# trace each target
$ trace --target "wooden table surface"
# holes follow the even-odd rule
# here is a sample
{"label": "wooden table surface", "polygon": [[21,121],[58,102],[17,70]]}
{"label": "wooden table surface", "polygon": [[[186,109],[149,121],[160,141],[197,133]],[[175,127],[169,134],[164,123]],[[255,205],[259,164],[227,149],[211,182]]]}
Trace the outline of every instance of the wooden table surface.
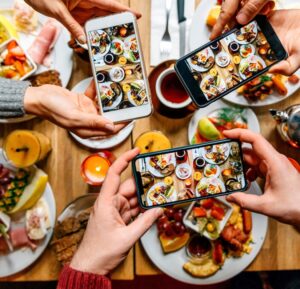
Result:
{"label": "wooden table surface", "polygon": [[[66,205],[75,198],[90,191],[89,187],[82,181],[80,174],[80,165],[83,159],[91,152],[76,143],[66,131],[44,120],[35,119],[24,123],[18,124],[0,125],[0,146],[6,134],[15,129],[32,129],[42,132],[51,139],[53,149],[48,158],[38,165],[49,175],[49,180],[55,195],[58,215]],[[294,253],[300,251],[300,235],[293,227],[270,220],[268,233],[263,248],[255,260],[248,269],[253,271],[260,270],[300,269],[300,254]],[[123,143],[111,151],[117,156],[131,148],[134,141],[142,132],[154,129],[160,130],[169,137],[174,147],[188,144],[187,133],[187,128],[190,117],[178,120],[171,120],[155,113],[151,117],[137,121],[132,135]],[[60,267],[51,248],[48,248],[39,260],[26,270],[12,277],[0,279],[0,281],[44,281],[57,279]],[[135,255],[132,249],[126,260],[112,274],[112,279],[127,280],[133,280],[134,274],[141,275],[148,275],[161,273],[151,262],[138,242],[135,247]],[[137,10],[142,12],[143,16],[138,22],[146,65],[147,73],[151,72],[150,61],[150,0],[121,0],[121,2]],[[259,119],[262,133],[279,151],[300,161],[300,152],[289,146],[282,141],[275,130],[275,124],[268,112],[268,107],[255,110]],[[74,55],[73,73],[68,88],[72,88],[81,80],[92,75],[89,64],[82,61]],[[291,97],[271,107],[284,108],[300,101],[300,91]],[[124,174],[123,178],[129,177],[131,173],[129,169]],[[200,0],[195,0],[198,4]]]}

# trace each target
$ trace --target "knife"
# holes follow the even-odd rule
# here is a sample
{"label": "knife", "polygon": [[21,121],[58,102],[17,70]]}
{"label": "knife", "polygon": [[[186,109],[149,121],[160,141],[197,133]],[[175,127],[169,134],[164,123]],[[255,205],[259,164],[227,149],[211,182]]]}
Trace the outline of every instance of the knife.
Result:
{"label": "knife", "polygon": [[180,49],[180,57],[181,57],[185,54],[186,36],[186,19],[184,15],[184,12],[185,0],[177,0],[177,11],[178,15],[179,31],[179,36],[180,41],[179,45]]}

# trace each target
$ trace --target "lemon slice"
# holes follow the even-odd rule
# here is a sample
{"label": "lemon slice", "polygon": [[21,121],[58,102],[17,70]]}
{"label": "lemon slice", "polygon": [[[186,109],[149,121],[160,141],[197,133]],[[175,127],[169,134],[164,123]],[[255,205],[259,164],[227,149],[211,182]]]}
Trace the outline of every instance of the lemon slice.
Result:
{"label": "lemon slice", "polygon": [[203,118],[198,121],[198,130],[200,135],[209,140],[216,140],[220,138],[220,133],[219,131],[211,121],[206,117]]}
{"label": "lemon slice", "polygon": [[15,28],[12,24],[7,18],[2,15],[0,15],[0,24],[2,24],[6,29],[10,36],[13,38],[19,39],[18,33]]}

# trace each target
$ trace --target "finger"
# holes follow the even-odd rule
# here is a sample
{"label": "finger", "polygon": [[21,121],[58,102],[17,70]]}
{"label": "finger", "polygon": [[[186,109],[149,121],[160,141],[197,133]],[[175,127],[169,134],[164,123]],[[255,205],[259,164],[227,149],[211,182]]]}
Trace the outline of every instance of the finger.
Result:
{"label": "finger", "polygon": [[256,155],[254,151],[252,150],[254,149],[248,148],[243,148],[243,158],[246,163],[251,166],[257,166],[259,164],[260,160]]}
{"label": "finger", "polygon": [[229,23],[237,12],[239,5],[239,0],[225,0],[222,5],[221,10],[220,16],[219,16],[217,21],[213,28],[210,38],[212,40],[219,36],[222,32],[225,27],[225,25]]}
{"label": "finger", "polygon": [[120,186],[119,193],[123,196],[128,199],[133,198],[131,197],[136,196],[136,187],[135,182],[133,177],[130,178],[125,180]]}
{"label": "finger", "polygon": [[136,218],[140,212],[140,207],[136,207],[130,210],[131,216],[132,218]]}
{"label": "finger", "polygon": [[262,9],[261,8],[260,14],[266,15],[270,14],[275,7],[276,6],[275,1],[270,1],[266,3]]}
{"label": "finger", "polygon": [[253,182],[257,179],[258,175],[256,168],[249,168],[246,173],[246,177],[249,182]]}
{"label": "finger", "polygon": [[101,192],[104,196],[111,196],[115,195],[118,191],[120,184],[120,178],[121,174],[128,166],[130,161],[139,153],[139,149],[135,148],[126,152],[121,156],[114,162],[113,163],[109,169],[102,187]]}
{"label": "finger", "polygon": [[90,82],[89,86],[86,89],[84,93],[84,94],[92,100],[94,101],[96,96],[96,88],[94,80],[92,79]]}
{"label": "finger", "polygon": [[83,44],[86,43],[86,39],[83,27],[74,19],[68,10],[66,6],[63,6],[60,11],[60,15],[57,16],[57,18],[69,31],[79,42]]}
{"label": "finger", "polygon": [[238,23],[242,25],[244,25],[251,21],[257,14],[259,14],[262,9],[266,4],[266,0],[250,0],[252,1],[247,1],[246,3],[240,10],[236,17]]}
{"label": "finger", "polygon": [[278,167],[278,163],[280,163],[281,157],[280,159],[280,155],[268,141],[259,134],[253,132],[247,129],[235,129],[231,130],[227,130],[222,133],[226,136],[226,137],[234,139],[238,139],[243,142],[250,143],[252,146],[253,150],[258,158],[259,158],[266,161],[270,168],[274,169]]}
{"label": "finger", "polygon": [[131,208],[134,208],[138,206],[138,198],[136,197],[134,197],[130,199],[129,202]]}
{"label": "finger", "polygon": [[132,245],[144,234],[163,213],[163,209],[161,208],[155,208],[148,210],[142,214],[137,218],[127,227],[128,233],[129,239],[130,237],[129,243]]}
{"label": "finger", "polygon": [[278,73],[289,76],[296,72],[300,65],[300,61],[299,59],[300,55],[292,54],[294,55],[289,56],[287,59],[280,62],[271,67],[269,71],[271,73]]}
{"label": "finger", "polygon": [[127,11],[131,12],[138,18],[140,18],[142,14],[117,1],[107,0],[90,0],[90,2],[94,4],[97,7],[104,10],[111,12],[122,12]]}
{"label": "finger", "polygon": [[237,204],[243,208],[256,212],[263,213],[263,196],[253,195],[255,194],[239,193],[234,193],[232,194],[227,196],[226,199],[228,201],[233,202]]}

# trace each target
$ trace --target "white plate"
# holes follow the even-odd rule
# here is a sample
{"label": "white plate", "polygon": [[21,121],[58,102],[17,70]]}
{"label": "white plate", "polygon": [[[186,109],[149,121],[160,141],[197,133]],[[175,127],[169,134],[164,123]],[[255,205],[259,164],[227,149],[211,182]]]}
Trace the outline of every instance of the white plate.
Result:
{"label": "white plate", "polygon": [[250,63],[248,64],[255,62],[255,63],[259,63],[259,62],[261,63],[263,68],[267,67],[265,62],[260,56],[255,55],[251,55],[246,58],[243,58],[240,63],[239,65],[239,69],[238,70],[241,77],[241,78],[245,80],[248,77],[240,71],[240,67],[245,63]]}
{"label": "white plate", "polygon": [[[130,58],[129,52],[132,50],[130,49],[131,43],[133,41],[130,41],[134,38],[136,38],[136,35],[134,34],[129,36],[124,39],[124,56],[130,61],[134,63],[139,63],[140,61],[140,56],[141,58],[139,51],[138,42],[137,45],[137,50],[133,52],[138,52],[139,54],[139,59],[138,59],[134,61],[133,62]],[[136,40],[137,42],[137,39]]]}
{"label": "white plate", "polygon": [[[118,95],[110,106],[107,106],[103,105],[103,111],[108,111],[114,109],[121,103],[123,96],[123,92],[121,87],[120,84],[116,83],[116,85],[120,86],[120,91],[122,92]],[[102,86],[107,86],[105,87],[109,86],[110,87],[113,82],[109,81],[108,82],[100,83],[99,82],[99,86],[100,90]]]}
{"label": "white plate", "polygon": [[[201,179],[201,180],[197,185],[195,189],[195,195],[198,196],[196,197],[201,196],[199,188],[200,186],[207,185],[209,186],[211,184],[215,186],[216,187],[217,185],[221,187],[221,192],[225,192],[226,191],[224,183],[218,178],[215,177],[211,178],[209,178],[205,177]],[[208,195],[212,196],[216,194],[214,194],[208,193],[207,191],[207,195]]]}
{"label": "white plate", "polygon": [[[12,252],[7,255],[1,255],[0,260],[0,278],[4,278],[17,273],[25,269],[35,262],[41,255],[47,247],[51,239],[55,223],[56,213],[56,206],[54,197],[53,192],[49,183],[47,183],[45,191],[43,195],[44,198],[49,207],[50,217],[50,222],[51,226],[46,236],[42,241],[37,247],[35,251],[33,251],[29,248],[21,248]],[[0,163],[7,167],[12,169],[13,167],[7,163],[8,162],[4,159],[2,149],[0,149]]]}
{"label": "white plate", "polygon": [[[190,30],[189,47],[191,51],[198,48],[203,45],[209,42],[209,38],[211,30],[206,24],[206,19],[208,14],[210,10],[216,3],[216,1],[206,0],[201,0],[194,14]],[[238,105],[254,107],[258,107],[270,105],[277,103],[287,98],[295,93],[300,87],[300,83],[293,85],[287,82],[286,84],[288,91],[287,96],[281,96],[276,92],[268,96],[265,100],[256,102],[250,102],[245,98],[241,95],[234,91],[224,97],[224,99]],[[278,8],[300,8],[299,0],[278,0]],[[300,78],[300,69],[296,73]]]}
{"label": "white plate", "polygon": [[[214,62],[209,66],[211,67],[206,68],[203,66],[193,64],[191,58],[188,58],[187,60],[190,66],[195,70],[199,72],[203,72],[207,71],[213,66]],[[208,47],[202,51],[198,52],[199,55],[199,53],[204,54],[206,54],[206,58],[213,57],[215,61],[215,59],[214,54],[211,49],[212,48]]]}
{"label": "white plate", "polygon": [[[182,267],[187,260],[185,249],[185,247],[173,253],[165,254],[163,252],[158,237],[158,233],[156,224],[153,225],[141,239],[141,242],[147,254],[153,263],[162,271],[173,278],[185,283],[201,285],[206,285],[219,283],[232,278],[248,267],[258,254],[264,242],[268,226],[268,217],[256,213],[252,213],[252,217],[253,225],[252,234],[254,242],[252,245],[252,250],[250,254],[246,254],[241,258],[231,258],[226,260],[221,270],[218,271],[215,275],[205,278],[197,278],[193,277],[184,271]],[[262,193],[257,183],[253,183],[248,192],[254,194],[260,195]]]}
{"label": "white plate", "polygon": [[[133,121],[116,134],[110,137],[101,139],[91,139],[93,138],[85,139],[81,138],[74,134],[75,133],[70,132],[70,135],[79,143],[86,147],[93,149],[108,149],[113,147],[116,146],[124,141],[131,133],[134,127],[135,123],[134,121]],[[85,91],[92,79],[92,77],[83,80],[76,84],[72,89],[73,92],[82,93]]]}
{"label": "white plate", "polygon": [[251,22],[250,23],[246,25],[246,27],[241,28],[240,33],[241,31],[244,35],[245,30],[245,28],[249,27],[249,26],[254,28],[253,29],[252,31],[253,31],[255,35],[254,38],[251,39],[251,41],[243,40],[238,40],[236,35],[234,35],[235,37],[236,42],[238,42],[240,44],[247,44],[251,43],[256,39],[258,32],[257,23],[254,21]]}
{"label": "white plate", "polygon": [[[204,108],[202,108],[196,111],[191,119],[189,123],[188,132],[188,136],[189,142],[191,145],[195,132],[196,132],[199,119],[206,116],[216,110],[226,107],[235,107],[233,106],[228,104],[221,100],[217,100],[219,101],[214,102],[210,105]],[[261,132],[260,131],[260,127],[259,122],[256,115],[255,114],[252,109],[247,108],[246,107],[244,112],[246,117],[248,121],[248,128],[253,131],[257,133]]]}
{"label": "white plate", "polygon": [[[147,206],[152,206],[152,201],[149,196],[150,192],[156,189],[156,187],[167,187],[167,186],[164,182],[161,182],[154,184],[147,192],[146,194]],[[172,202],[177,200],[177,193],[174,186],[173,185],[173,190],[172,194],[168,197],[162,195],[166,202]]]}
{"label": "white plate", "polygon": [[[185,163],[180,163],[182,164],[177,165],[175,171],[175,173],[178,179],[183,180],[184,180],[190,177],[192,172],[191,166],[189,164]],[[181,175],[180,170],[182,168],[184,169],[188,172],[184,175]]]}
{"label": "white plate", "polygon": [[[50,54],[53,62],[50,68],[40,65],[39,65],[37,70],[35,74],[51,69],[57,70],[60,74],[60,78],[62,82],[62,86],[66,87],[70,79],[72,71],[73,64],[72,59],[72,49],[68,47],[68,42],[70,38],[70,35],[66,28],[62,27],[60,34],[57,40],[55,45]],[[27,35],[23,33],[18,32],[19,37],[19,41],[22,46],[25,50],[28,49],[33,41],[41,28],[40,24],[36,31],[33,31],[34,35]],[[0,14],[6,16],[4,17],[12,19],[9,17],[10,13],[1,11],[11,9],[13,5],[13,1],[9,0],[0,0]],[[31,115],[25,115],[24,117],[14,118],[0,119],[0,123],[17,123],[27,121],[35,117]],[[48,18],[42,14],[38,14],[38,18],[40,23],[45,23]]]}
{"label": "white plate", "polygon": [[[127,96],[129,101],[132,105],[136,107],[137,106],[138,106],[133,99],[132,96],[131,90],[130,90],[127,92]],[[139,93],[143,90],[145,90],[145,84],[143,80],[136,80],[132,83],[136,83],[141,86],[141,88],[138,93]],[[144,99],[143,105],[145,102],[146,100],[147,102],[147,94]]]}
{"label": "white plate", "polygon": [[[159,170],[155,169],[151,164],[150,166],[150,161],[151,157],[147,157],[146,160],[146,164],[149,172],[154,176],[159,178],[163,178],[169,175],[171,174],[162,174]],[[171,154],[167,154],[169,159],[168,165],[169,164],[173,164],[175,168],[176,166],[176,161],[175,154],[173,153],[169,153]],[[166,156],[165,154],[164,157]]]}

